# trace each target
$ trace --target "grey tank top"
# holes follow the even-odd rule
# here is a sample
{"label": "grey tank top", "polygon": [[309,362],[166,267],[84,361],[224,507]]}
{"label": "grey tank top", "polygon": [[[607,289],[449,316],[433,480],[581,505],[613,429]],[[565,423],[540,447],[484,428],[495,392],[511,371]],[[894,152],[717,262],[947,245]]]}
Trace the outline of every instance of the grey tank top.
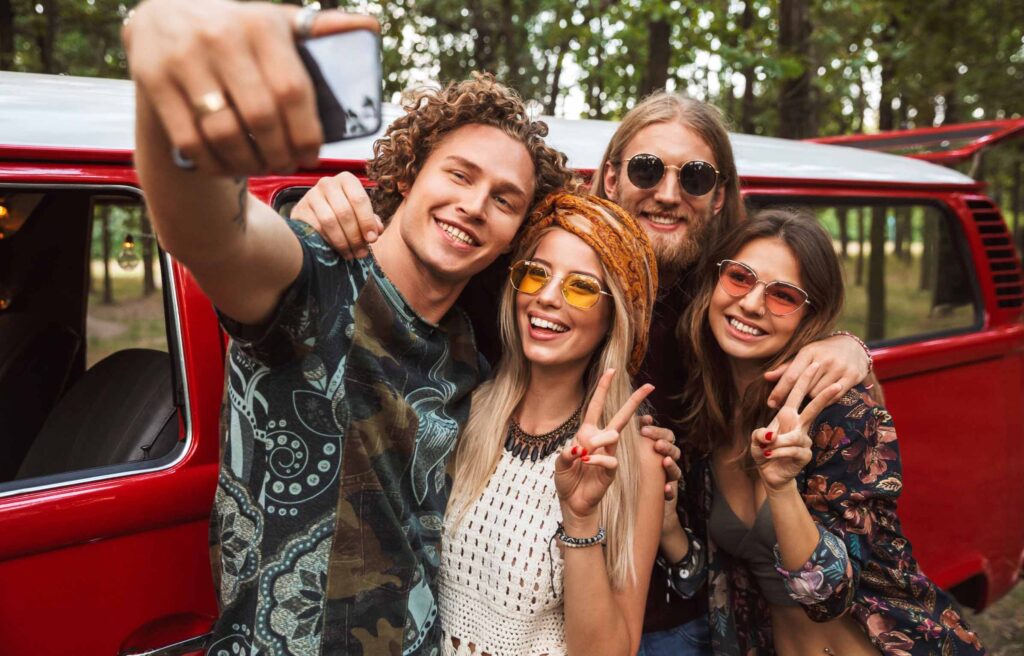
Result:
{"label": "grey tank top", "polygon": [[781,576],[774,567],[774,550],[777,540],[770,509],[767,502],[763,503],[755,518],[753,526],[749,528],[739,519],[729,505],[723,494],[718,490],[716,480],[716,489],[713,497],[709,521],[709,536],[718,548],[743,561],[753,574],[763,595],[770,604],[782,606],[794,606],[799,605],[788,594]]}

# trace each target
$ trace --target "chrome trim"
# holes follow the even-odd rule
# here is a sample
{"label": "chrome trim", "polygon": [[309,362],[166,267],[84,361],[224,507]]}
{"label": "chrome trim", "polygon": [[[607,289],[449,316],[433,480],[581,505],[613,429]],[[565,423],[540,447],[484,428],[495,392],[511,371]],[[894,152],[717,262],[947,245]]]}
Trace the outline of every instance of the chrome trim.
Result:
{"label": "chrome trim", "polygon": [[[181,463],[190,450],[193,438],[193,429],[188,378],[185,364],[182,337],[180,312],[177,293],[177,284],[174,280],[171,257],[164,251],[161,260],[161,275],[166,270],[167,288],[163,293],[170,293],[177,346],[178,364],[184,400],[185,439],[183,448],[176,459],[160,466],[134,469],[55,483],[45,484],[0,492],[0,500],[19,495],[132,476],[166,470]],[[28,183],[24,184],[0,182],[0,189],[36,189],[57,190],[62,189],[127,192],[144,202],[143,194],[139,188],[127,185],[54,184]]]}
{"label": "chrome trim", "polygon": [[208,640],[212,636],[211,632],[162,647],[145,651],[130,651],[126,649],[119,650],[119,656],[179,656],[204,649]]}

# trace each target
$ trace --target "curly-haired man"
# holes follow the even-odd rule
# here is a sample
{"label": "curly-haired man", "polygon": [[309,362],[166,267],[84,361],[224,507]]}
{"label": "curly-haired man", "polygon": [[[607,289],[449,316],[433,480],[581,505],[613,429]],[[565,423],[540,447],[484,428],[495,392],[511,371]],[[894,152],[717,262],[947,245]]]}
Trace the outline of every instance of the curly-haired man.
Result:
{"label": "curly-haired man", "polygon": [[[371,254],[345,262],[304,224],[289,224],[248,193],[245,176],[267,169],[282,171],[314,162],[320,137],[311,88],[291,45],[295,7],[226,1],[152,0],[139,7],[124,34],[137,94],[137,167],[161,245],[189,268],[214,303],[231,340],[222,423],[221,466],[211,527],[211,552],[221,613],[207,647],[211,654],[327,654],[428,653],[437,648],[439,634],[433,593],[442,516],[447,499],[446,462],[468,413],[469,393],[485,375],[467,318],[452,305],[469,278],[507,249],[535,200],[571,181],[560,154],[544,145],[545,125],[530,121],[519,98],[484,75],[416,98],[377,145],[369,176],[378,182],[378,206],[388,221]],[[323,12],[313,28],[322,34],[366,25],[359,17]]]}

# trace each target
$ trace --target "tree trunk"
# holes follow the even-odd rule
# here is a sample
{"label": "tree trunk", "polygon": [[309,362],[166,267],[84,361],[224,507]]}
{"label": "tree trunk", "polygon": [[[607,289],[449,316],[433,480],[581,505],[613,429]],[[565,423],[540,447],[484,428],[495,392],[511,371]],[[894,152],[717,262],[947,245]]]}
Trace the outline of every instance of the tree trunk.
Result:
{"label": "tree trunk", "polygon": [[113,296],[110,266],[111,249],[110,246],[110,206],[103,207],[102,216],[102,250],[104,277],[102,303],[108,305],[113,304],[114,300]]}
{"label": "tree trunk", "polygon": [[910,262],[911,240],[912,241],[910,207],[900,207],[895,209],[895,217],[894,252],[903,262]]}
{"label": "tree trunk", "polygon": [[603,47],[600,42],[595,45],[596,55],[596,65],[591,74],[589,89],[589,103],[590,108],[589,115],[592,119],[604,119],[604,111],[603,102],[601,97],[603,90]]}
{"label": "tree trunk", "polygon": [[875,206],[872,210],[870,234],[870,252],[868,272],[867,297],[868,304],[867,321],[867,341],[882,340],[885,336],[886,303],[885,294],[885,270],[886,256],[885,252],[886,236],[886,223],[887,219],[885,207]]}
{"label": "tree trunk", "polygon": [[544,112],[550,116],[554,116],[557,106],[557,101],[560,94],[560,78],[562,74],[565,52],[568,47],[568,42],[563,42],[558,45],[555,56],[556,58]]}
{"label": "tree trunk", "polygon": [[846,260],[849,256],[848,250],[849,248],[849,236],[848,232],[849,226],[850,207],[838,210],[837,214],[839,230],[840,248],[841,257]]}
{"label": "tree trunk", "polygon": [[936,282],[938,264],[937,251],[937,227],[929,210],[925,209],[923,213],[922,234],[923,247],[922,252],[920,277],[918,286],[920,291],[933,290]]}
{"label": "tree trunk", "polygon": [[648,24],[648,58],[642,85],[640,91],[640,98],[658,90],[665,90],[667,82],[671,51],[670,39],[671,35],[671,26],[666,20],[650,20]]}
{"label": "tree trunk", "polygon": [[13,70],[15,52],[14,41],[14,15],[11,0],[0,0],[0,70]]}
{"label": "tree trunk", "polygon": [[513,20],[515,12],[511,0],[501,0],[501,42],[505,55],[505,59],[508,69],[504,82],[514,89],[522,89],[521,78],[518,64],[518,60],[521,53]]}
{"label": "tree trunk", "polygon": [[795,77],[783,81],[779,98],[779,136],[784,138],[799,139],[813,136],[814,109],[811,91],[812,69],[810,54],[810,41],[811,25],[807,0],[780,0],[779,9],[779,44],[780,56],[792,58],[800,62],[803,70]]}
{"label": "tree trunk", "polygon": [[156,248],[155,246],[156,242],[150,222],[146,213],[145,208],[140,208],[141,218],[140,222],[141,228],[141,244],[143,267],[143,296],[147,297],[153,294],[156,290],[154,268],[154,264]]}
{"label": "tree trunk", "polygon": [[864,258],[865,242],[865,215],[864,208],[858,208],[855,213],[856,217],[857,232],[858,250],[855,272],[855,285],[859,286],[863,285]]}
{"label": "tree trunk", "polygon": [[[753,134],[755,130],[755,124],[754,119],[756,110],[754,90],[755,78],[755,67],[752,61],[744,66],[741,72],[745,80],[743,96],[741,106],[741,132],[747,134]],[[744,8],[740,21],[740,27],[744,35],[743,42],[745,47],[749,49],[752,41],[751,34],[754,22],[753,0],[747,0],[744,4]]]}
{"label": "tree trunk", "polygon": [[55,58],[55,50],[58,14],[56,0],[42,0],[41,3],[44,9],[44,32],[36,36],[40,52],[40,58],[43,68],[43,72],[53,74],[58,73]]}

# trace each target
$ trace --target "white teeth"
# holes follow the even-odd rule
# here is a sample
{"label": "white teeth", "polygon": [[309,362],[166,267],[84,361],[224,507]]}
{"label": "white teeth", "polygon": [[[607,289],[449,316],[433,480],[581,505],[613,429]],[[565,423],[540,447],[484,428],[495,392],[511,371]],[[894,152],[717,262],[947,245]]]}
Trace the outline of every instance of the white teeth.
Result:
{"label": "white teeth", "polygon": [[448,235],[457,240],[472,246],[476,246],[477,244],[470,235],[456,227],[440,221],[437,222],[440,226]]}
{"label": "white teeth", "polygon": [[535,327],[551,330],[557,332],[565,332],[569,329],[567,327],[538,317],[530,317],[530,324]]}
{"label": "white teeth", "polygon": [[673,225],[680,222],[681,218],[668,215],[659,214],[645,213],[645,216],[653,223],[661,225]]}
{"label": "white teeth", "polygon": [[740,332],[754,336],[765,335],[764,331],[761,330],[743,323],[734,318],[730,318],[729,321],[730,325]]}

